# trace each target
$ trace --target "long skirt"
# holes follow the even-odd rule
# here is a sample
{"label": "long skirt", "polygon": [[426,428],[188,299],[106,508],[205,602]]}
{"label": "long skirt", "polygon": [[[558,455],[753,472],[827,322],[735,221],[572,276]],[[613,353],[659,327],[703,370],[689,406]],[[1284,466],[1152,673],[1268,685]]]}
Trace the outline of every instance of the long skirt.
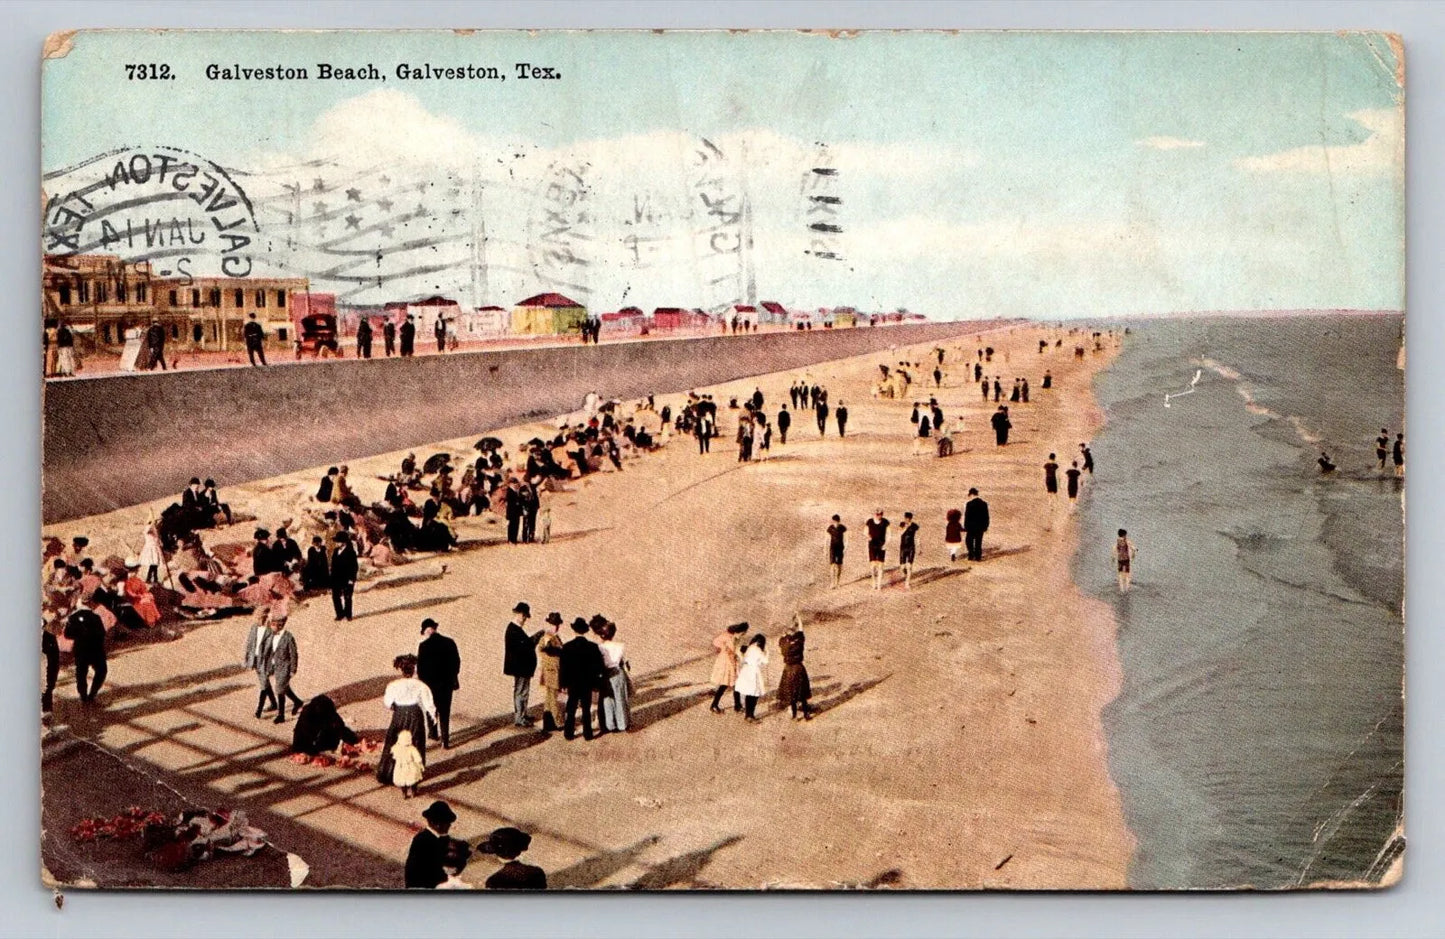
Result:
{"label": "long skirt", "polygon": [[780,708],[805,703],[811,696],[810,682],[806,668],[802,663],[785,663],[777,692],[777,703]]}
{"label": "long skirt", "polygon": [[385,738],[384,746],[376,768],[376,780],[384,785],[392,785],[395,766],[392,750],[400,730],[410,730],[413,744],[420,752],[424,766],[426,759],[426,728],[424,714],[420,705],[401,705],[393,707],[393,716]]}
{"label": "long skirt", "polygon": [[624,731],[628,729],[630,714],[630,698],[629,679],[626,671],[621,668],[607,670],[608,693],[602,700],[602,725],[610,731]]}
{"label": "long skirt", "polygon": [[72,347],[61,347],[58,352],[57,361],[57,371],[59,375],[70,376],[76,374],[77,368],[77,357]]}

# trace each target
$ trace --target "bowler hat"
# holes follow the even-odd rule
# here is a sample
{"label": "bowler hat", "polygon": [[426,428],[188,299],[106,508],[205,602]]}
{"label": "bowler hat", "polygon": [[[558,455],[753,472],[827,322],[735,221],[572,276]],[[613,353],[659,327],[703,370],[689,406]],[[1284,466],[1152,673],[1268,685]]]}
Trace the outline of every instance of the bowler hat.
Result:
{"label": "bowler hat", "polygon": [[437,629],[440,625],[433,619],[427,618],[422,621],[420,628],[420,631],[424,633],[428,629]]}
{"label": "bowler hat", "polygon": [[527,850],[531,842],[531,835],[512,827],[503,827],[495,830],[483,841],[478,844],[477,850],[483,853],[493,854],[508,860],[514,859]]}
{"label": "bowler hat", "polygon": [[559,612],[553,611],[548,614],[545,620],[546,623],[558,626],[562,625],[563,620]]}
{"label": "bowler hat", "polygon": [[454,812],[446,802],[437,799],[422,814],[423,819],[433,824],[441,826],[448,825],[456,821],[457,817]]}
{"label": "bowler hat", "polygon": [[585,634],[589,628],[587,621],[580,617],[578,617],[573,620],[571,626],[574,631],[580,634]]}
{"label": "bowler hat", "polygon": [[531,613],[529,604],[525,602],[518,602],[511,612],[517,613],[530,618]]}

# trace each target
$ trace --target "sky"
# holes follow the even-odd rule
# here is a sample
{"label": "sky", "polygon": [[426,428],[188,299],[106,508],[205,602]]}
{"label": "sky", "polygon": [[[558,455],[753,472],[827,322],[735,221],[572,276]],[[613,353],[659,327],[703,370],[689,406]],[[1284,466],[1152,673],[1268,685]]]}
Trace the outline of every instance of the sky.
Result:
{"label": "sky", "polygon": [[[936,318],[1023,316],[1043,318],[1223,310],[1403,309],[1403,97],[1397,53],[1383,35],[1318,33],[870,33],[839,37],[799,33],[495,32],[170,32],[82,33],[43,69],[42,161],[47,195],[64,194],[113,171],[115,157],[81,165],[97,155],[185,151],[225,169],[253,205],[255,272],[311,277],[312,287],[360,304],[443,294],[468,304],[509,306],[529,294],[557,290],[602,311],[626,305],[717,308],[754,297],[804,309],[848,304],[867,311],[905,308]],[[506,80],[399,80],[400,65],[496,66]],[[209,81],[207,67],[307,67],[305,81]],[[320,80],[318,62],[353,68],[374,63],[385,80]],[[222,257],[215,240],[189,247],[188,270],[212,273]],[[125,63],[167,63],[172,80],[126,80]],[[169,202],[112,211],[110,221],[180,212]],[[518,80],[517,61],[553,68],[561,78]],[[134,259],[153,251],[131,240],[103,247]]]}

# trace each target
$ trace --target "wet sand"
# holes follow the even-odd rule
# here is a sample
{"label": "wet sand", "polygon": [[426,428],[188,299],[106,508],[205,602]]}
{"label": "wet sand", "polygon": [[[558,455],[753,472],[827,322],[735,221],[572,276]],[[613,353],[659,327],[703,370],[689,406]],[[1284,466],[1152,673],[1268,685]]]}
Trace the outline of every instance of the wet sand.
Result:
{"label": "wet sand", "polygon": [[[57,693],[57,721],[155,771],[188,797],[208,806],[240,805],[283,848],[308,860],[312,884],[398,886],[412,827],[429,798],[446,797],[461,817],[453,833],[472,839],[508,823],[534,833],[528,860],[546,869],[553,887],[677,887],[1124,888],[1132,843],[1107,766],[1099,713],[1119,685],[1110,608],[1079,593],[1069,578],[1076,529],[1064,498],[1050,511],[1040,468],[1051,449],[1067,460],[1100,420],[1088,384],[1111,353],[1074,360],[1071,341],[1040,356],[1037,339],[1057,332],[1022,327],[984,337],[997,351],[991,374],[1029,376],[1034,403],[1014,406],[1010,445],[996,448],[977,386],[962,374],[979,341],[950,342],[940,401],[956,432],[955,457],[913,456],[910,401],[870,397],[878,364],[929,357],[933,343],[717,386],[722,435],[704,458],[689,437],[545,498],[553,513],[553,543],[510,547],[495,516],[458,520],[464,551],[395,568],[384,585],[357,591],[355,621],[334,623],[329,596],[310,600],[290,617],[300,648],[299,694],[330,693],[353,729],[379,735],[388,720],[380,701],[394,654],[415,649],[419,620],[432,615],[459,642],[464,666],[454,707],[452,751],[431,750],[421,801],[408,801],[367,774],[294,765],[284,757],[292,726],[254,720],[255,680],[238,666],[246,618],[193,626],[176,642],[118,647],[100,710],[81,714],[67,668]],[[570,742],[511,727],[511,680],[501,675],[502,631],[517,600],[530,602],[536,630],[549,609],[570,619],[599,612],[618,623],[636,683],[632,732]],[[708,712],[711,639],[725,625],[743,619],[770,637],[769,689],[782,670],[775,641],[796,610],[804,616],[817,719],[796,724],[762,700],[759,725]],[[849,437],[819,436],[810,412],[796,417],[787,443],[757,464],[737,464],[729,399],[762,388],[773,416],[793,378],[806,373],[850,408]],[[922,525],[913,589],[869,587],[863,521],[880,505],[890,517],[889,579],[896,582],[897,522],[910,510]],[[272,527],[303,504],[320,475],[310,471],[223,490],[232,507]],[[962,505],[974,485],[992,505],[984,562],[949,564],[943,540],[944,511]],[[46,535],[89,534],[98,557],[123,533],[136,548],[145,505],[46,528]],[[836,511],[850,528],[843,587],[829,590],[824,529]],[[349,463],[361,499],[378,500],[400,453]],[[208,544],[249,541],[250,522],[206,535]],[[551,422],[499,432],[510,447],[556,424]],[[468,454],[471,438],[416,452]],[[495,867],[482,857],[465,874],[478,885]],[[1052,369],[1057,388],[1041,390],[1043,369]]]}

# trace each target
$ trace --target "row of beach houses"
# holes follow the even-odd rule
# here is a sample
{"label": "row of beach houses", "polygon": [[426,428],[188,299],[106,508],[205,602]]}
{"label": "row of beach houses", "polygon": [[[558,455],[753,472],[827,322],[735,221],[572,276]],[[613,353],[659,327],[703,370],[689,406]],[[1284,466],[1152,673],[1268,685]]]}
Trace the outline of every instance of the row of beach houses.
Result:
{"label": "row of beach houses", "polygon": [[127,331],[161,322],[174,345],[204,351],[235,351],[245,348],[241,330],[253,316],[264,328],[270,345],[288,347],[303,336],[303,322],[331,322],[340,338],[355,337],[360,321],[367,319],[378,339],[387,321],[399,328],[410,316],[416,328],[418,345],[434,340],[438,321],[457,344],[509,338],[577,336],[588,322],[605,338],[666,334],[691,334],[784,329],[846,328],[923,320],[922,316],[904,310],[864,314],[851,307],[798,310],[770,300],[706,312],[698,308],[658,307],[649,312],[634,306],[599,313],[560,293],[547,292],[528,297],[507,308],[499,305],[469,306],[442,295],[366,306],[339,301],[335,293],[313,292],[306,277],[164,277],[153,271],[149,262],[131,262],[112,255],[46,255],[43,270],[42,316],[48,326],[67,325],[83,349],[115,351],[123,345]]}

